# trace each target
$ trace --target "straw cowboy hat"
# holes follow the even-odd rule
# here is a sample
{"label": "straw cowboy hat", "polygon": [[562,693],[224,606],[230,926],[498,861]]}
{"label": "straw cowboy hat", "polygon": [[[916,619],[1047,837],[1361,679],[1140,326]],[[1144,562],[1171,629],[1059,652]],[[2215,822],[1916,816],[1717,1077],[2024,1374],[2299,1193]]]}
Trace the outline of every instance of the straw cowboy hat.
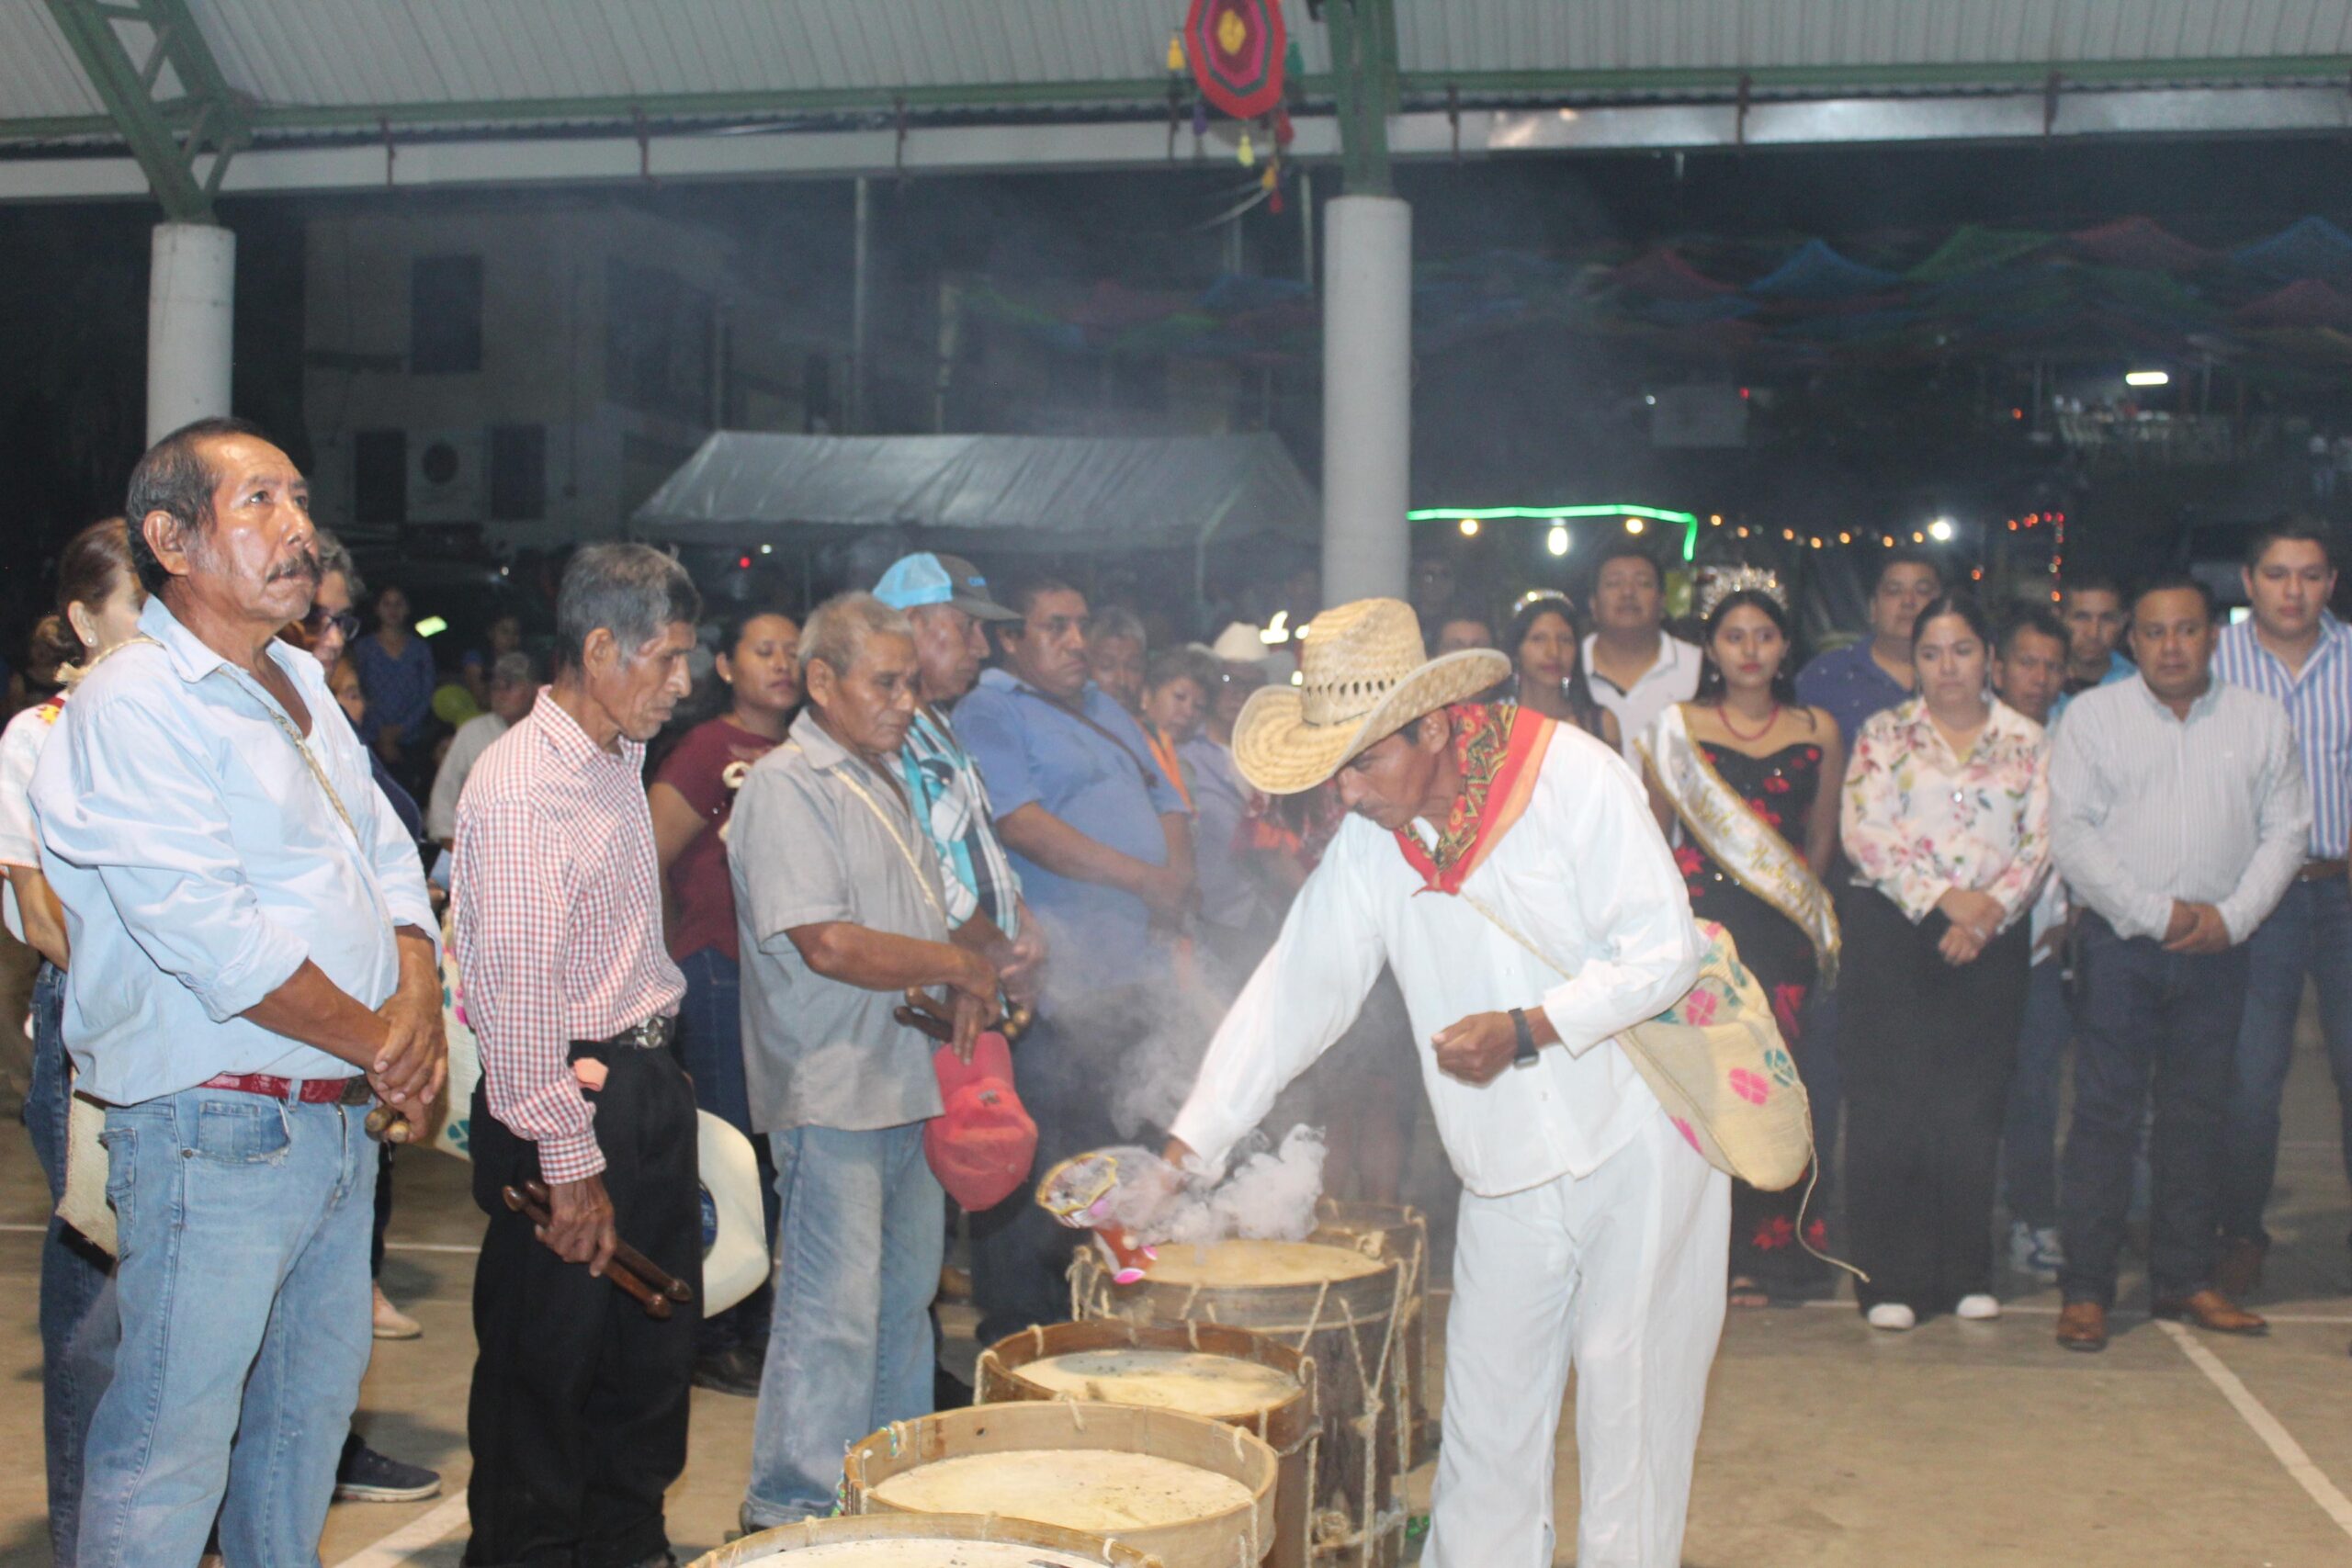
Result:
{"label": "straw cowboy hat", "polygon": [[1236,723],[1232,750],[1238,770],[1254,787],[1271,794],[1295,794],[1325,782],[1351,758],[1424,714],[1476,695],[1509,676],[1509,658],[1494,649],[1465,649],[1428,660],[1414,611],[1401,601],[1382,598],[1357,601],[1329,609],[1315,618],[1302,634],[1302,680],[1297,686],[1268,686],[1251,696]]}

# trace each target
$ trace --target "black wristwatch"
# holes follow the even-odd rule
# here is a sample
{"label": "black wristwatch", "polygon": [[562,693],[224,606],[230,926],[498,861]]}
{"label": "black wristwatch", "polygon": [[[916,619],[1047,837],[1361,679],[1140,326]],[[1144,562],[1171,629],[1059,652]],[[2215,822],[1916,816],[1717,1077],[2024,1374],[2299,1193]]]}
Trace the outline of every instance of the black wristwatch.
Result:
{"label": "black wristwatch", "polygon": [[1539,1051],[1523,1010],[1514,1007],[1507,1011],[1516,1037],[1516,1048],[1512,1064],[1516,1067],[1526,1067],[1535,1065],[1539,1059]]}

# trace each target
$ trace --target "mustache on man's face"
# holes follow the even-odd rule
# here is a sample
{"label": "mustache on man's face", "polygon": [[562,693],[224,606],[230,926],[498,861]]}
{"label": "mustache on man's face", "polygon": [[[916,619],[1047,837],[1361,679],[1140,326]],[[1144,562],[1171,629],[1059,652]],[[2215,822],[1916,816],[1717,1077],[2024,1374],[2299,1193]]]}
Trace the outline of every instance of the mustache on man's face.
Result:
{"label": "mustache on man's face", "polygon": [[322,568],[318,555],[311,550],[304,549],[298,552],[285,562],[269,572],[267,581],[273,581],[303,576],[315,587],[322,577]]}

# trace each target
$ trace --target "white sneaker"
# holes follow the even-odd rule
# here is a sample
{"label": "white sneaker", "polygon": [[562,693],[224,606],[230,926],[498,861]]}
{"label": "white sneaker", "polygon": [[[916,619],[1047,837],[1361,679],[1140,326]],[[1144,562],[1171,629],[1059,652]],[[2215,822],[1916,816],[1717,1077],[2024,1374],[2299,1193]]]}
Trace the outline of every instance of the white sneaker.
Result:
{"label": "white sneaker", "polygon": [[1956,1316],[1964,1321],[1989,1321],[1998,1319],[2002,1314],[2001,1304],[1995,1296],[1984,1293],[1972,1293],[1962,1298],[1954,1308]]}
{"label": "white sneaker", "polygon": [[1866,1321],[1871,1327],[1884,1331],[1900,1332],[1912,1329],[1916,1324],[1916,1314],[1911,1307],[1901,1303],[1886,1302],[1871,1306],[1866,1314]]}

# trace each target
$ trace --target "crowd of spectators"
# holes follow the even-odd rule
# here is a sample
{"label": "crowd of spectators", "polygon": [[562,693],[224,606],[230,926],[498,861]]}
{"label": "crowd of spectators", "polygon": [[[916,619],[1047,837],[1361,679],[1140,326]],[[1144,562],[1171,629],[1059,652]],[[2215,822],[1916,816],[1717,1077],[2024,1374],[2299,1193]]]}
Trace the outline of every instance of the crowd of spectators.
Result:
{"label": "crowd of spectators", "polygon": [[[64,551],[48,639],[66,682],[0,737],[0,847],[9,931],[41,954],[28,1123],[56,1197],[68,1184],[68,1086],[103,1106],[119,1261],[52,1223],[40,1293],[53,1540],[61,1561],[192,1561],[214,1529],[231,1561],[306,1560],[331,1496],[420,1496],[435,1480],[348,1438],[337,1461],[311,1437],[348,1430],[369,1338],[417,1331],[367,1280],[391,1202],[389,1156],[358,1131],[372,1100],[422,1118],[440,1089],[445,939],[482,1057],[469,1137],[486,1235],[476,1272],[470,1562],[667,1560],[662,1494],[684,1468],[691,1382],[759,1401],[742,1520],[754,1529],[830,1510],[846,1443],[934,1404],[933,1324],[952,1215],[922,1135],[943,1109],[930,1036],[901,1019],[917,991],[958,1054],[1001,1017],[1025,1021],[1010,1073],[1037,1134],[1036,1164],[1165,1131],[1215,1020],[1248,981],[1343,815],[1332,789],[1270,798],[1246,784],[1229,749],[1243,703],[1292,671],[1289,633],[1243,621],[1154,642],[1145,617],[1048,569],[994,581],[966,559],[921,552],[821,604],[731,604],[702,691],[690,675],[705,601],[677,562],[640,545],[584,547],[565,570],[543,660],[510,617],[453,668],[438,667],[399,586],[368,594],[349,555],[311,522],[300,474],[256,429],[215,420],[167,437],[140,463],[127,510]],[[2324,527],[2291,520],[2262,531],[2245,564],[2251,616],[2227,627],[2199,581],[2074,579],[2058,605],[1984,606],[1908,551],[1876,561],[1862,635],[1799,666],[1795,607],[1770,570],[1702,570],[1693,617],[1670,629],[1664,568],[1631,536],[1600,553],[1586,592],[1475,602],[1424,562],[1412,589],[1430,651],[1498,647],[1514,673],[1478,702],[1517,704],[1600,738],[1644,777],[1697,916],[1731,932],[1812,1089],[1824,1182],[1736,1193],[1728,1287],[1734,1307],[1823,1294],[1843,1253],[1872,1327],[2000,1315],[1997,1217],[2014,1273],[2059,1284],[2061,1345],[2102,1348],[2144,1143],[2153,1305],[2218,1333],[2254,1333],[2286,1066],[2305,978],[2317,978],[2332,1070],[2352,1119],[2352,635],[2330,613],[2335,548]],[[726,1314],[654,1321],[599,1280],[622,1234],[664,1270],[696,1276],[695,1109],[755,1145],[775,1267],[768,1285]],[[1394,1201],[1408,1163],[1420,1049],[1389,982],[1287,1108],[1327,1128],[1335,1189]],[[961,1216],[982,1341],[1067,1316],[1069,1232],[1020,1191]],[[548,1191],[537,1222],[501,1200],[533,1180]],[[180,1269],[220,1284],[195,1305],[170,1288]]]}

